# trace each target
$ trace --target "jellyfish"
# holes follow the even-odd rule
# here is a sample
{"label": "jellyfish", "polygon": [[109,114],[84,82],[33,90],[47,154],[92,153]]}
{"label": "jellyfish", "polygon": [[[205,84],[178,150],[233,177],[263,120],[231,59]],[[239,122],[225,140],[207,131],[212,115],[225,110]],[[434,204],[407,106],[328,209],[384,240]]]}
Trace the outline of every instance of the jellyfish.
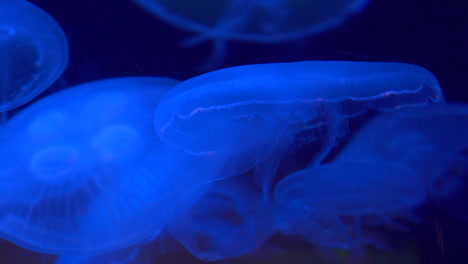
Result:
{"label": "jellyfish", "polygon": [[468,112],[468,105],[450,104],[429,105],[422,108],[407,109],[403,111],[381,115],[365,126],[339,155],[336,160],[345,161],[378,162],[388,162],[413,170],[418,176],[424,180],[432,202],[442,205],[443,209],[467,219],[468,211],[465,195],[467,186],[468,166]]}
{"label": "jellyfish", "polygon": [[189,47],[208,41],[213,41],[214,50],[210,58],[206,63],[206,68],[213,68],[217,66],[226,54],[226,40],[236,40],[261,43],[272,43],[301,38],[306,36],[320,33],[340,25],[350,16],[362,10],[369,0],[341,0],[332,2],[325,0],[207,0],[201,5],[189,0],[133,0],[140,6],[152,14],[178,27],[198,33],[197,35],[184,42],[184,46]]}
{"label": "jellyfish", "polygon": [[[185,198],[190,202],[182,201],[169,225],[170,234],[189,251],[198,258],[205,261],[214,261],[243,256],[253,252],[260,248],[263,244],[275,231],[274,223],[270,221],[270,205],[262,200],[261,191],[246,178],[239,176],[218,181],[210,185],[208,190],[203,192],[202,196],[197,196],[196,202],[191,196]],[[199,191],[192,192],[196,195]]]}
{"label": "jellyfish", "polygon": [[367,223],[373,226],[377,223],[393,224],[392,215],[405,211],[411,211],[426,200],[427,194],[423,181],[412,171],[390,163],[342,162],[333,162],[331,163],[305,169],[288,176],[281,181],[275,188],[275,200],[286,208],[292,209],[291,226],[295,224],[295,218],[299,219],[300,228],[291,229],[320,245],[333,246],[341,248],[347,244],[351,254],[350,258],[358,263],[362,263],[363,258],[362,245],[367,244],[379,245],[379,241],[371,234],[363,235],[363,226]]}
{"label": "jellyfish", "polygon": [[159,99],[171,87],[179,82],[172,79],[153,77],[128,77],[97,81],[76,86],[44,98],[18,114],[7,123],[3,132],[6,139],[0,145],[0,236],[30,250],[55,254],[99,254],[134,245],[157,233],[168,221],[173,205],[185,189],[208,176],[215,163],[206,164],[192,156],[182,155],[162,145],[151,123]]}
{"label": "jellyfish", "polygon": [[4,0],[0,2],[0,59],[1,63],[0,70],[0,111],[6,120],[5,112],[28,102],[50,86],[62,74],[68,63],[68,44],[67,39],[59,24],[44,11],[27,1]]}
{"label": "jellyfish", "polygon": [[398,63],[327,61],[304,61],[298,62],[250,65],[228,68],[201,75],[183,82],[167,93],[157,108],[154,121],[155,127],[161,140],[169,146],[194,156],[204,156],[222,160],[226,176],[240,174],[254,168],[256,181],[261,185],[265,193],[269,191],[280,160],[299,133],[306,133],[308,141],[320,141],[322,146],[310,162],[319,164],[340,139],[348,135],[347,119],[364,114],[370,109],[381,111],[394,111],[407,107],[413,107],[442,102],[443,96],[437,80],[430,72],[420,66]]}

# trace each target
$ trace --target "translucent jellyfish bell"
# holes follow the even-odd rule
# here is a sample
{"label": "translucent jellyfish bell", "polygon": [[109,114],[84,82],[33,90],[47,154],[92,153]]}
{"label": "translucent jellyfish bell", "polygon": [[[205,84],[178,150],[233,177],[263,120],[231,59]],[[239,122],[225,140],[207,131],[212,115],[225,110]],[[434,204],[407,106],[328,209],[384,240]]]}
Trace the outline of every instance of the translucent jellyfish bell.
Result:
{"label": "translucent jellyfish bell", "polygon": [[256,175],[268,186],[271,178],[283,152],[299,132],[308,131],[310,141],[321,139],[324,143],[322,149],[316,158],[316,163],[320,162],[330,149],[335,146],[336,140],[348,134],[347,119],[364,113],[369,109],[393,111],[404,107],[426,105],[430,103],[443,101],[443,96],[436,78],[427,70],[415,65],[398,63],[325,61],[306,61],[300,62],[250,65],[228,68],[212,72],[184,81],[169,92],[158,107],[155,117],[155,128],[163,142],[174,148],[197,156],[209,156],[213,158],[227,159],[227,174],[243,173],[257,165]]}
{"label": "translucent jellyfish bell", "polygon": [[178,27],[199,33],[184,43],[189,47],[208,40],[214,40],[215,50],[212,59],[220,59],[224,56],[226,41],[231,39],[254,42],[271,43],[303,37],[307,35],[320,33],[343,23],[347,17],[362,10],[369,0],[340,0],[331,2],[327,0],[205,0],[202,6],[191,0],[133,0],[138,4],[151,13]]}
{"label": "translucent jellyfish bell", "polygon": [[25,0],[2,0],[0,4],[0,62],[0,112],[4,112],[29,101],[51,85],[63,72],[68,62],[68,44],[66,36],[57,22],[44,11]]}
{"label": "translucent jellyfish bell", "polygon": [[187,157],[163,147],[152,126],[153,113],[162,95],[178,82],[172,79],[160,78],[128,77],[92,82],[77,86],[52,95],[36,103],[17,115],[6,124],[4,133],[7,140],[0,143],[0,220],[0,236],[29,249],[41,252],[58,254],[77,253],[97,254],[126,247],[139,242],[158,232],[167,222],[176,199],[186,187],[204,179],[200,175],[210,175],[210,170],[216,164],[204,165],[191,157]]}

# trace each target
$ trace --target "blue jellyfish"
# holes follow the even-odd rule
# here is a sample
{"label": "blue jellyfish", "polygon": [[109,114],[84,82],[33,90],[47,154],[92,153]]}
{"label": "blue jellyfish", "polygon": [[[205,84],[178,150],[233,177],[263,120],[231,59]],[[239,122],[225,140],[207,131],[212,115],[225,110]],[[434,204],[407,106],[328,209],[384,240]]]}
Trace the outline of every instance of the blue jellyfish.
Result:
{"label": "blue jellyfish", "polygon": [[46,97],[18,114],[6,124],[3,132],[6,139],[0,143],[0,225],[0,236],[28,249],[45,253],[66,254],[82,253],[93,254],[115,250],[141,242],[157,232],[166,224],[178,195],[195,182],[203,181],[215,164],[204,164],[192,156],[181,155],[165,147],[160,141],[152,125],[153,114],[161,96],[178,82],[171,79],[151,77],[128,77],[86,83]]}
{"label": "blue jellyfish", "polygon": [[[342,247],[345,242],[349,245],[352,260],[360,260],[364,257],[361,246],[367,243],[378,245],[380,243],[371,236],[363,236],[362,230],[364,225],[368,224],[373,226],[377,223],[393,225],[392,215],[396,215],[406,211],[410,211],[426,200],[427,194],[424,182],[411,170],[388,163],[342,162],[335,162],[310,168],[295,173],[283,179],[275,188],[275,199],[283,206],[293,210],[291,219],[298,218],[302,228],[292,229],[297,232],[320,245]],[[310,227],[303,223],[309,221]],[[294,226],[294,220],[290,220]]]}
{"label": "blue jellyfish", "polygon": [[349,16],[362,10],[369,0],[340,0],[331,2],[327,0],[205,0],[202,5],[190,0],[133,0],[139,5],[149,12],[178,27],[197,32],[196,36],[186,41],[184,45],[190,47],[209,40],[214,41],[214,51],[211,58],[207,64],[217,64],[224,56],[226,49],[226,41],[231,39],[244,41],[264,43],[271,43],[300,38],[305,36],[322,32],[339,25]]}
{"label": "blue jellyfish", "polygon": [[465,205],[466,201],[465,195],[468,177],[468,105],[440,104],[421,108],[407,109],[399,112],[386,114],[378,117],[363,128],[337,158],[337,160],[344,161],[377,162],[389,162],[412,170],[424,181],[433,202],[443,204],[442,208],[468,219],[468,209]]}
{"label": "blue jellyfish", "polygon": [[215,261],[249,254],[260,248],[263,244],[274,232],[274,224],[269,222],[269,205],[263,200],[259,189],[244,177],[234,177],[215,182],[199,197],[199,189],[192,192],[198,197],[194,203],[192,197],[187,197],[189,202],[184,201],[177,207],[175,215],[169,225],[170,234],[196,257],[205,261]]}
{"label": "blue jellyfish", "polygon": [[268,190],[282,156],[298,133],[306,133],[309,141],[323,141],[323,146],[311,162],[320,163],[337,141],[348,133],[347,119],[364,114],[369,108],[384,111],[394,111],[405,107],[426,105],[443,101],[443,96],[437,80],[428,70],[415,65],[398,63],[326,61],[306,61],[300,62],[250,65],[228,68],[201,75],[183,82],[170,91],[161,102],[155,114],[155,127],[162,141],[173,148],[197,156],[206,156],[216,159],[225,160],[225,175],[236,175],[255,168],[255,176],[264,188]]}
{"label": "blue jellyfish", "polygon": [[44,11],[27,1],[3,0],[0,4],[0,59],[1,63],[0,70],[0,112],[5,112],[29,101],[51,85],[61,75],[68,63],[68,44],[66,36],[57,22]]}

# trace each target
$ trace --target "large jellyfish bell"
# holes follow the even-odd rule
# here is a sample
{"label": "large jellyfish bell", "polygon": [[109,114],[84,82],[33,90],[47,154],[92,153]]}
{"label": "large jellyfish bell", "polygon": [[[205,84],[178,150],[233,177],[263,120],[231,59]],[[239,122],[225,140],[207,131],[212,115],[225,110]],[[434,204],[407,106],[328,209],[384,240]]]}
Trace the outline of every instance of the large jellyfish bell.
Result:
{"label": "large jellyfish bell", "polygon": [[201,75],[181,83],[169,92],[158,107],[155,117],[155,127],[162,141],[172,147],[196,156],[208,156],[227,160],[226,165],[227,174],[235,175],[256,167],[256,176],[267,190],[275,173],[274,168],[297,134],[308,131],[308,141],[324,141],[322,149],[315,158],[317,163],[334,147],[338,138],[343,138],[349,130],[346,123],[349,118],[360,115],[370,109],[393,111],[405,107],[423,105],[433,102],[440,102],[444,99],[437,80],[428,70],[418,66],[399,63],[346,62],[340,61],[304,61],[300,62],[250,65],[228,68]]}
{"label": "large jellyfish bell", "polygon": [[187,159],[166,149],[158,139],[151,122],[157,103],[166,90],[175,85],[178,81],[164,78],[127,77],[86,83],[49,96],[26,109],[7,122],[4,133],[8,139],[0,143],[0,236],[24,247],[36,251],[62,254],[77,253],[97,254],[126,247],[140,242],[155,233],[166,224],[172,208],[171,204],[183,190],[182,186],[192,186],[186,180],[198,180],[198,172],[207,175],[213,166],[200,168],[192,167]]}
{"label": "large jellyfish bell", "polygon": [[45,12],[27,1],[21,0],[1,0],[0,6],[0,111],[4,112],[23,104],[29,101],[51,85],[63,72],[68,62],[68,43],[64,33],[56,21]]}

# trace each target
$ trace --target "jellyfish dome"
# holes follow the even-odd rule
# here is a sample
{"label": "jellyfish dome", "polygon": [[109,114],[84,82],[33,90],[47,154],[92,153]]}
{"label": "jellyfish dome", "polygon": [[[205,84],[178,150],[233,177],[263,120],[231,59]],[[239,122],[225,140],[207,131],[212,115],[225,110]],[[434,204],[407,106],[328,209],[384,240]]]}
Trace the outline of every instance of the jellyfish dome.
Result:
{"label": "jellyfish dome", "polygon": [[[227,169],[231,174],[242,173],[263,162],[270,163],[257,171],[269,180],[274,174],[269,167],[276,166],[282,154],[279,150],[287,148],[298,133],[308,131],[309,141],[317,140],[326,141],[322,151],[324,155],[336,144],[336,140],[348,134],[347,119],[360,115],[370,109],[385,111],[394,111],[405,107],[426,105],[443,101],[443,96],[437,80],[430,72],[420,66],[398,63],[327,61],[305,61],[298,62],[250,65],[228,68],[201,75],[183,82],[166,94],[157,109],[154,123],[161,140],[171,147],[196,156],[209,156],[213,158],[227,159]],[[325,156],[319,155],[318,162]]]}
{"label": "jellyfish dome", "polygon": [[1,63],[0,70],[0,111],[4,112],[23,104],[29,101],[51,85],[62,73],[68,63],[68,44],[66,36],[57,22],[44,11],[25,0],[1,0],[0,5],[0,59]]}
{"label": "jellyfish dome", "polygon": [[183,192],[185,186],[191,186],[199,174],[207,175],[214,164],[200,168],[202,163],[169,150],[162,145],[152,125],[153,113],[161,96],[178,82],[171,79],[151,77],[129,77],[97,81],[77,86],[52,95],[36,103],[17,115],[7,123],[4,129],[5,140],[0,143],[0,213],[0,236],[26,248],[40,252],[60,254],[77,253],[97,254],[130,246],[141,241],[158,232],[166,223],[177,196]]}
{"label": "jellyfish dome", "polygon": [[205,0],[202,5],[190,0],[133,0],[138,4],[151,13],[179,27],[200,33],[190,42],[197,42],[212,39],[232,39],[256,42],[269,43],[298,38],[308,35],[321,32],[340,24],[350,15],[363,9],[369,0],[340,0],[336,1],[320,0]]}

